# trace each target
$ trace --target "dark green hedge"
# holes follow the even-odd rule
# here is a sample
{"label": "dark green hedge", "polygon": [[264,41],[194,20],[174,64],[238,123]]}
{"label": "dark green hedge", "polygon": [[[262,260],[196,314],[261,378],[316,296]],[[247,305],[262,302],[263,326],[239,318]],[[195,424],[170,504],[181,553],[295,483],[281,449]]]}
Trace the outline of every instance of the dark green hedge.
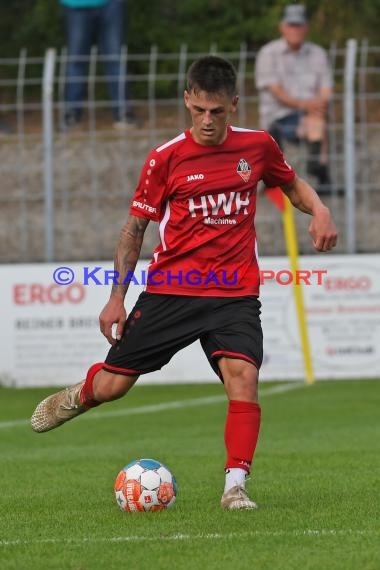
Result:
{"label": "dark green hedge", "polygon": [[[273,0],[260,1],[234,0],[153,0],[149,2],[142,0],[127,0],[127,12],[125,38],[131,52],[148,52],[152,43],[157,43],[161,52],[177,51],[181,43],[186,42],[192,51],[197,52],[209,49],[211,43],[217,43],[219,50],[233,51],[238,49],[241,42],[245,41],[252,50],[277,35],[277,26],[282,7],[286,2]],[[65,42],[61,8],[57,0],[9,0],[0,2],[0,57],[17,55],[21,48],[26,47],[31,55],[41,55],[48,46],[61,47]],[[380,14],[380,0],[313,0],[306,3],[311,16],[311,37],[327,47],[334,39],[341,45],[348,37],[368,38],[372,44],[379,43],[378,25]]]}

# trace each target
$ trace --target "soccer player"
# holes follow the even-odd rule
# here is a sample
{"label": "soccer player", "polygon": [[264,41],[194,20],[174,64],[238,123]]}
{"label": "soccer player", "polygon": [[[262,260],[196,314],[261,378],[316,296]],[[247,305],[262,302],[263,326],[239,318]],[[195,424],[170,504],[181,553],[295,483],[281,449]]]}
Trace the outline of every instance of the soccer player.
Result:
{"label": "soccer player", "polygon": [[[286,162],[277,144],[267,132],[234,127],[229,124],[230,115],[237,109],[236,71],[229,61],[216,56],[206,56],[195,61],[189,68],[184,102],[191,115],[192,127],[149,153],[142,170],[141,177],[131,203],[130,214],[121,232],[115,255],[115,270],[120,278],[112,287],[110,298],[100,315],[100,329],[112,346],[104,362],[91,365],[84,381],[48,397],[38,405],[31,419],[32,428],[38,432],[48,431],[102,403],[120,398],[128,392],[141,374],[161,369],[178,350],[199,339],[211,366],[221,379],[229,401],[225,430],[226,460],[225,467],[226,479],[221,504],[225,509],[254,509],[258,505],[247,496],[245,481],[250,470],[259,434],[261,409],[258,400],[258,379],[262,356],[262,333],[260,320],[259,277],[254,223],[257,184],[262,179],[267,186],[280,185],[295,207],[311,216],[310,233],[316,251],[325,252],[336,246],[337,232],[329,211],[309,184],[298,176]],[[148,274],[148,284],[127,319],[124,299],[139,256],[145,230],[150,220],[159,222],[160,243],[154,251]],[[117,324],[115,339],[111,328]]]}

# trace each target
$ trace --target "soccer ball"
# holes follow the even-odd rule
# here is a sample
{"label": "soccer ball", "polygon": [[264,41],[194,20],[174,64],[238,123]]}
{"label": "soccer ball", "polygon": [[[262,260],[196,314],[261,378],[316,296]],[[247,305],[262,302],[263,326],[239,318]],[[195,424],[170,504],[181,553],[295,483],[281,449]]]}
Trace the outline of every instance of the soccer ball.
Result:
{"label": "soccer ball", "polygon": [[121,510],[128,512],[160,511],[173,506],[176,500],[177,488],[177,483],[174,476],[167,467],[160,462],[152,459],[139,459],[127,464],[119,473],[115,482],[115,492],[116,500]]}

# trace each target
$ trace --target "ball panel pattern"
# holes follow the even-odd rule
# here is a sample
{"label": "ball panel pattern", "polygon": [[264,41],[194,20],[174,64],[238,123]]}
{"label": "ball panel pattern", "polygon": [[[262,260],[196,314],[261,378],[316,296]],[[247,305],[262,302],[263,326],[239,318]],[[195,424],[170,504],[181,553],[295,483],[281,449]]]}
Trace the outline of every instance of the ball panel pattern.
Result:
{"label": "ball panel pattern", "polygon": [[117,475],[114,488],[116,500],[120,509],[126,512],[160,511],[172,507],[175,503],[177,491],[177,483],[175,478],[167,467],[158,461],[151,459],[142,459],[128,463]]}
{"label": "ball panel pattern", "polygon": [[161,463],[153,459],[141,459],[139,462],[139,463],[143,469],[147,469],[151,470],[158,469],[161,465]]}

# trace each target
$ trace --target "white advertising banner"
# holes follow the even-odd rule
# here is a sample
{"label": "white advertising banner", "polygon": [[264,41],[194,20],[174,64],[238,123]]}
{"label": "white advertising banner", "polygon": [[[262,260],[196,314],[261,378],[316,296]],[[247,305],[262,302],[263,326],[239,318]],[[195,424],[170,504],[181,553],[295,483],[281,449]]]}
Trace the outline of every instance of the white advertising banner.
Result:
{"label": "white advertising banner", "polygon": [[[300,272],[299,279],[303,279],[303,293],[315,378],[320,379],[336,379],[374,377],[380,377],[380,256],[374,255],[342,256],[316,255],[300,258]],[[267,379],[304,379],[303,358],[300,342],[292,285],[279,285],[277,279],[264,279],[266,274],[262,273],[261,300],[263,304],[264,358],[261,377]],[[274,271],[277,277],[282,273],[283,282],[287,280],[287,274],[282,268],[288,264],[288,260],[277,258],[262,259],[261,270],[268,269]]]}
{"label": "white advertising banner", "polygon": [[[298,275],[291,275],[287,258],[261,258],[261,279],[262,322],[264,333],[264,360],[261,372],[261,379],[304,379],[303,360],[298,331],[292,280],[302,281],[314,370],[316,379],[380,377],[380,255],[347,256],[315,255],[300,258],[300,271]],[[105,360],[109,345],[98,329],[98,315],[110,295],[112,263],[92,262],[66,263],[0,266],[1,291],[0,302],[2,321],[0,336],[0,383],[19,386],[64,385],[71,384],[83,378],[92,363]],[[218,381],[198,342],[177,354],[164,369],[143,376],[139,382],[191,382]],[[126,305],[129,312],[143,288],[147,262],[139,262],[135,274],[138,284],[132,283],[128,292]]]}

